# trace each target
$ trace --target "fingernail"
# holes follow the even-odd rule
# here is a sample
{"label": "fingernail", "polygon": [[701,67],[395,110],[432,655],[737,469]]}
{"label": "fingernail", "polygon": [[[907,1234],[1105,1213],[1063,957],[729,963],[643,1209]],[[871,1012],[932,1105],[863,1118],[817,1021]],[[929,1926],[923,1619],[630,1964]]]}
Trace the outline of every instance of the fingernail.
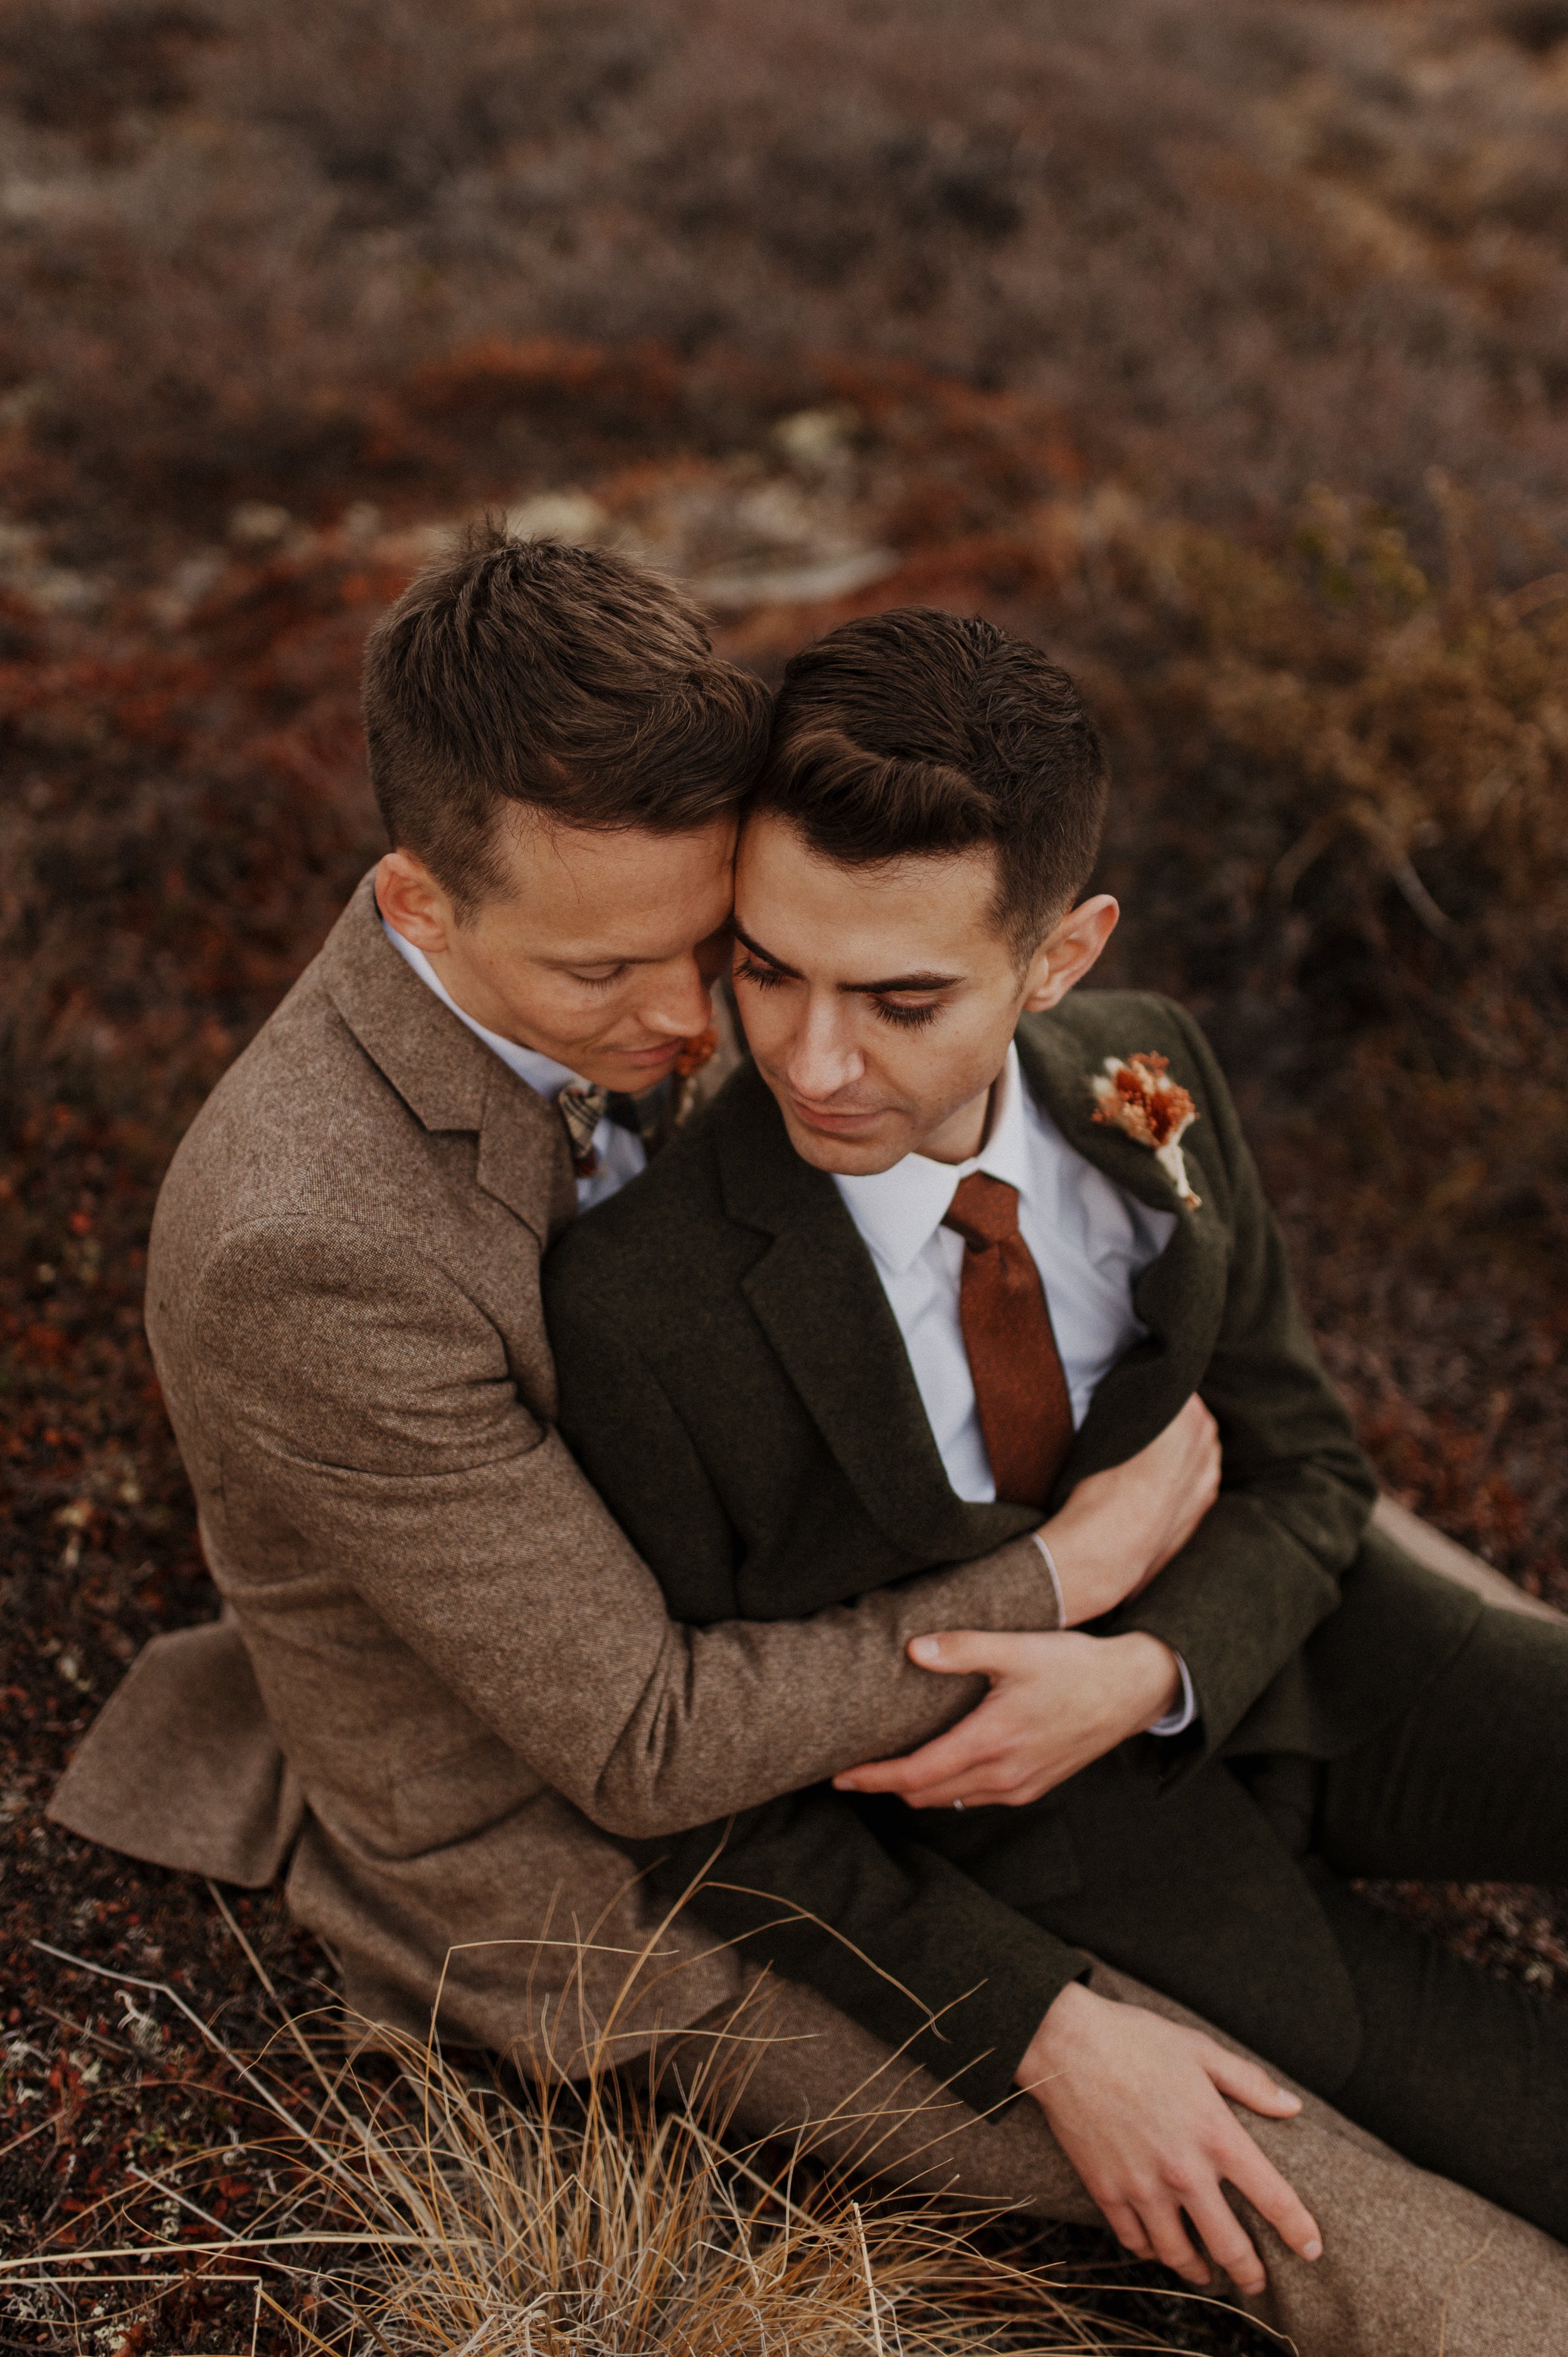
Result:
{"label": "fingernail", "polygon": [[940,1659],[941,1651],[940,1641],[933,1637],[924,1636],[913,1641],[909,1649],[912,1656],[919,1663],[933,1662]]}
{"label": "fingernail", "polygon": [[1315,2239],[1304,2246],[1303,2256],[1309,2261],[1315,2261],[1322,2255],[1323,2245],[1320,2240]]}

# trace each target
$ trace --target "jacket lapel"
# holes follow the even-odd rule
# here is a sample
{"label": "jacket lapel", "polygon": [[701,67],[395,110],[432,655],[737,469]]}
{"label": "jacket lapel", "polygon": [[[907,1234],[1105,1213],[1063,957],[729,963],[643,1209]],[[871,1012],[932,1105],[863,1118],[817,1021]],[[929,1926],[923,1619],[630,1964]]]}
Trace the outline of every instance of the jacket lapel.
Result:
{"label": "jacket lapel", "polygon": [[322,952],[328,995],[361,1047],[428,1132],[473,1132],[477,1136],[476,1182],[546,1243],[576,1208],[564,1128],[554,1112],[440,1002],[387,940],[374,902],[373,875],[364,877]]}
{"label": "jacket lapel", "polygon": [[714,1127],[726,1208],[733,1220],[771,1236],[770,1245],[741,1279],[742,1289],[821,1437],[881,1533],[922,1565],[966,1559],[1028,1529],[1037,1518],[1026,1507],[966,1504],[952,1492],[929,1426],[899,1331],[868,1253],[831,1178],[797,1157],[771,1096],[754,1070],[747,1070],[726,1091]]}
{"label": "jacket lapel", "polygon": [[[1029,1086],[1072,1146],[1127,1193],[1154,1209],[1176,1212],[1176,1223],[1166,1245],[1144,1273],[1133,1291],[1133,1307],[1148,1335],[1101,1380],[1060,1476],[1060,1493],[1088,1475],[1125,1459],[1162,1431],[1199,1383],[1212,1353],[1225,1304],[1230,1238],[1216,1201],[1214,1182],[1198,1182],[1204,1200],[1196,1212],[1182,1206],[1152,1153],[1113,1126],[1096,1123],[1090,1082],[1107,1052],[1129,1053],[1133,1042],[1098,1039],[1091,997],[1078,1009],[1083,1029],[1049,1017],[1026,1018],[1016,1034],[1020,1060]],[[1201,1168],[1201,1143],[1196,1141],[1190,1157]]]}
{"label": "jacket lapel", "polygon": [[476,1172],[478,1185],[531,1228],[542,1246],[547,1246],[576,1212],[577,1200],[564,1124],[558,1113],[477,1040],[492,1065],[480,1119]]}
{"label": "jacket lapel", "polygon": [[[920,1561],[930,1564],[974,1555],[1029,1528],[1036,1518],[1026,1507],[965,1504],[949,1485],[896,1322],[869,1254],[831,1179],[796,1157],[772,1097],[751,1068],[726,1090],[714,1129],[730,1217],[773,1239],[741,1286],[822,1439],[880,1531]],[[1171,1239],[1138,1281],[1133,1304],[1148,1334],[1102,1379],[1059,1477],[1055,1503],[1088,1475],[1124,1460],[1161,1432],[1203,1378],[1223,1315],[1230,1246],[1211,1171],[1198,1212],[1181,1207],[1154,1157],[1116,1128],[1094,1123],[1090,1081],[1105,1053],[1127,1051],[1128,1042],[1098,1039],[1092,1018],[1079,1026],[1044,1017],[1022,1024],[1017,1041],[1026,1082],[1075,1149],[1138,1201],[1177,1215]]]}

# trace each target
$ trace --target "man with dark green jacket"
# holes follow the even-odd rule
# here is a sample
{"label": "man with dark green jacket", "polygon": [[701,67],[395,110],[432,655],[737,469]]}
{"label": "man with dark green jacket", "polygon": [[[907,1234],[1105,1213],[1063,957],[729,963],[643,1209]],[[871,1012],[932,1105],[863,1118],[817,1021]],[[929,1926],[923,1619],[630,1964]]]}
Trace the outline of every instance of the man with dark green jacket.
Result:
{"label": "man with dark green jacket", "polygon": [[[737,870],[736,988],[754,1060],[648,1175],[565,1235],[545,1275],[565,1436],[685,1620],[792,1618],[1037,1529],[1062,1593],[1062,1630],[1041,1637],[920,1640],[927,1667],[991,1675],[990,1700],[925,1749],[637,1853],[672,1890],[707,1872],[696,1904],[714,1924],[988,2108],[1027,2087],[1122,2241],[1202,2279],[1187,2224],[1240,2282],[1257,2262],[1218,2188],[1238,2184],[1310,2258],[1313,2221],[1250,2184],[1218,2068],[1202,2085],[1158,2037],[1146,2045],[1147,2111],[1175,2124],[1154,2169],[1115,2091],[1129,2025],[1085,1984],[1096,1956],[1200,2013],[1405,2153],[1568,2240],[1568,2014],[1467,1969],[1356,1894],[1353,1877],[1568,1881],[1568,1633],[1487,1609],[1367,1530],[1375,1485],[1295,1308],[1280,1242],[1217,1064],[1190,1017],[1157,997],[1073,991],[1117,921],[1106,895],[1079,902],[1098,846],[1105,780],[1097,736],[1066,674],[990,626],[912,609],[846,626],[790,665]],[[1141,1587],[1077,1547],[1073,1501],[1096,1476],[1155,1446],[1196,1445],[1218,1428],[1219,1493],[1192,1536]]]}

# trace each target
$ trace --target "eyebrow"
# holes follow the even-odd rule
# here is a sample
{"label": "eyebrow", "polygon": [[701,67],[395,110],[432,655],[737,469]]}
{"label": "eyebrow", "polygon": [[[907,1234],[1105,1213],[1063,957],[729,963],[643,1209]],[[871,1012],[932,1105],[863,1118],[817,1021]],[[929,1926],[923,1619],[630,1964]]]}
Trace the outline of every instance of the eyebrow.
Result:
{"label": "eyebrow", "polygon": [[554,971],[569,971],[584,967],[637,965],[656,961],[609,952],[584,952],[542,958],[538,963]]}
{"label": "eyebrow", "polygon": [[[961,975],[927,972],[867,982],[843,982],[836,985],[841,992],[854,995],[884,996],[888,994],[933,992],[957,985]],[[804,979],[798,971],[765,948],[736,923],[732,928],[736,939],[751,954],[791,979]]]}

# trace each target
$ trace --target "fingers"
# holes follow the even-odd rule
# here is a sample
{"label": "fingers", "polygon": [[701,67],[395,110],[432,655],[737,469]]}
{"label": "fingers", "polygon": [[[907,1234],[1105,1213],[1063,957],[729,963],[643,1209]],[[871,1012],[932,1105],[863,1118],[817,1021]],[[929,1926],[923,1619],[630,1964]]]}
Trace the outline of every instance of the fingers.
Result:
{"label": "fingers", "polygon": [[1221,2093],[1268,2117],[1290,2117],[1301,2109],[1301,2097],[1278,2085],[1264,2068],[1251,2059],[1232,2053],[1201,2033],[1197,2033],[1204,2051],[1199,2059]]}
{"label": "fingers", "polygon": [[954,1674],[986,1674],[992,1689],[959,1724],[903,1759],[865,1762],[845,1770],[834,1781],[839,1791],[895,1794],[917,1808],[1021,1803],[1038,1798],[1110,1745],[1094,1714],[1102,1710],[1101,1687],[1083,1671],[1099,1665],[1099,1641],[1067,1632],[989,1632],[957,1631],[911,1640],[908,1651],[917,1663]]}
{"label": "fingers", "polygon": [[1266,2288],[1267,2274],[1257,2250],[1221,2193],[1217,2190],[1206,2197],[1193,2196],[1186,2204],[1192,2226],[1215,2266],[1228,2275],[1240,2291],[1252,2296]]}
{"label": "fingers", "polygon": [[945,1780],[939,1783],[909,1790],[903,1796],[908,1807],[918,1810],[950,1808],[961,1803],[967,1809],[993,1806],[1019,1806],[1053,1788],[1048,1782],[1038,1783],[998,1782],[995,1763],[988,1763],[977,1769],[972,1775]]}
{"label": "fingers", "polygon": [[833,1779],[835,1788],[842,1791],[898,1793],[909,1799],[926,1787],[957,1785],[957,1796],[963,1797],[963,1783],[987,1769],[995,1749],[987,1726],[975,1724],[983,1718],[983,1704],[954,1727],[904,1758],[865,1764],[844,1771]]}
{"label": "fingers", "polygon": [[936,1773],[918,1752],[902,1760],[869,1763],[843,1771],[832,1780],[836,1790],[850,1792],[895,1793],[913,1809],[947,1809],[961,1802],[967,1808],[1022,1805],[1039,1798],[1071,1772],[1069,1763],[1055,1772],[1031,1760],[1016,1765],[1004,1750],[978,1758],[966,1767],[954,1769],[950,1762]]}
{"label": "fingers", "polygon": [[1310,2263],[1322,2255],[1322,2234],[1316,2222],[1294,2190],[1244,2130],[1238,2127],[1237,2147],[1221,2163],[1223,2174],[1273,2227],[1288,2248]]}
{"label": "fingers", "polygon": [[1018,1641],[1016,1633],[961,1631],[937,1632],[910,1639],[907,1648],[909,1658],[923,1669],[946,1674],[981,1674],[998,1677],[1017,1666]]}
{"label": "fingers", "polygon": [[1210,2281],[1209,2272],[1186,2232],[1180,2211],[1172,2198],[1144,2200],[1140,2205],[1140,2216],[1155,2259],[1196,2287],[1206,2287]]}
{"label": "fingers", "polygon": [[[1102,2203],[1109,2224],[1125,2248],[1139,2258],[1155,2259],[1197,2287],[1211,2281],[1202,2252],[1246,2295],[1257,2295],[1265,2289],[1268,2276],[1258,2250],[1224,2197],[1218,2176],[1206,2174],[1208,2181],[1176,2192],[1141,2196],[1135,2208],[1129,2202]],[[1203,2252],[1194,2246],[1186,2221],[1198,2238]]]}
{"label": "fingers", "polygon": [[1107,2201],[1101,2204],[1107,2222],[1122,2244],[1134,2256],[1146,2261],[1154,2258],[1154,2251],[1135,2210],[1126,2203]]}
{"label": "fingers", "polygon": [[983,1704],[969,1721],[906,1758],[847,1770],[833,1781],[839,1790],[896,1793],[914,1809],[949,1808],[961,1801],[965,1807],[1023,1805],[1037,1799],[1070,1775],[1082,1761],[1080,1754],[1043,1754],[1039,1742],[1023,1740],[1000,1719],[982,1717],[991,1707]]}

